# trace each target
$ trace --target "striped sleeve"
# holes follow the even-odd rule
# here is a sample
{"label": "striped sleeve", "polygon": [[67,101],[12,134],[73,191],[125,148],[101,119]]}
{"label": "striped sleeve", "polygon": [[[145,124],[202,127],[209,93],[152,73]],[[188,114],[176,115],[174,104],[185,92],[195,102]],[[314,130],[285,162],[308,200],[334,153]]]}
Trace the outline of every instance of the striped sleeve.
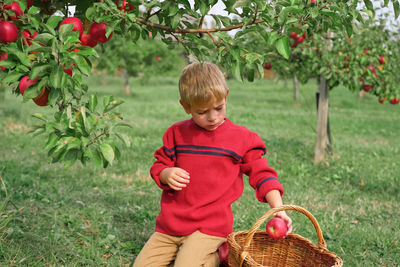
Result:
{"label": "striped sleeve", "polygon": [[255,189],[257,199],[262,202],[266,202],[265,196],[268,192],[272,190],[276,190],[280,191],[281,196],[284,191],[282,186],[279,182],[277,172],[272,168],[268,164],[267,160],[263,157],[266,153],[266,149],[263,141],[258,135],[254,133],[253,137],[249,140],[252,140],[248,149],[243,158],[243,162],[241,166],[241,171],[249,177],[249,182],[251,186]]}
{"label": "striped sleeve", "polygon": [[166,168],[175,166],[176,158],[176,152],[173,135],[173,131],[170,127],[165,133],[163,137],[163,146],[155,151],[154,156],[156,160],[150,169],[150,173],[152,177],[158,186],[162,189],[166,190],[171,189],[168,185],[161,184],[160,175],[161,171]]}

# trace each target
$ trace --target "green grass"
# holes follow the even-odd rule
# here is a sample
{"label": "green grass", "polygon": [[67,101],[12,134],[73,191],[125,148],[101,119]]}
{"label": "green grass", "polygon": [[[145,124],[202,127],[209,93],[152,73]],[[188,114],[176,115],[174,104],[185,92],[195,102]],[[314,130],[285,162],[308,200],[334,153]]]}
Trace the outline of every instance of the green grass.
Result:
{"label": "green grass", "polygon": [[[108,169],[95,169],[77,164],[67,170],[61,164],[50,164],[42,148],[46,141],[41,136],[32,138],[27,132],[35,123],[30,114],[37,112],[48,112],[46,108],[36,107],[31,101],[23,105],[21,98],[7,93],[0,103],[0,174],[5,183],[9,202],[2,214],[12,214],[13,218],[0,235],[0,266],[128,266],[152,232],[159,207],[160,191],[149,176],[154,150],[161,146],[162,134],[173,122],[188,118],[178,103],[177,77],[150,80],[149,85],[143,86],[132,79],[133,96],[124,97],[122,81],[112,77],[95,77],[90,82],[90,88],[100,95],[113,94],[127,102],[120,108],[126,119],[134,128],[125,132],[132,137],[132,147],[124,150],[122,159]],[[269,164],[277,170],[285,190],[284,203],[299,205],[307,209],[317,218],[330,251],[337,253],[344,260],[345,266],[400,266],[400,260],[400,164],[400,106],[382,105],[372,96],[361,97],[343,88],[331,90],[330,121],[334,152],[328,156],[326,163],[316,165],[312,161],[316,136],[315,82],[300,86],[301,98],[294,102],[292,88],[284,88],[283,83],[265,80],[252,83],[229,81],[228,116],[232,121],[259,133],[267,145]],[[257,202],[253,189],[246,184],[244,194],[233,206],[235,217],[234,230],[249,230],[254,222],[267,211],[268,205]],[[302,214],[290,212],[295,232],[317,243],[316,233],[309,220]],[[6,189],[0,186],[0,203],[6,199]]]}

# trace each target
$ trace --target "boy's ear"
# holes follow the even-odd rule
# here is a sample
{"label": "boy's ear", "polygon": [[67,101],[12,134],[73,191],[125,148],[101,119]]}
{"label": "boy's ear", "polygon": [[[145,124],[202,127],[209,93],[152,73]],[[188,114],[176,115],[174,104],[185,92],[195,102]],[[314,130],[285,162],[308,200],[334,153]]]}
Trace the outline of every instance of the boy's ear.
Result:
{"label": "boy's ear", "polygon": [[181,100],[179,100],[180,103],[184,109],[187,114],[188,114],[192,113],[190,112],[190,108]]}

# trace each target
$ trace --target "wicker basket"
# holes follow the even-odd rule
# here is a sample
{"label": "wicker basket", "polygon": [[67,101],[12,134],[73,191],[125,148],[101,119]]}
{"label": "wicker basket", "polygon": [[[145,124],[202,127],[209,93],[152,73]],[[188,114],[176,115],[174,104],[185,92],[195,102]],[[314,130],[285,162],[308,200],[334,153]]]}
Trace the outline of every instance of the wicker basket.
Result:
{"label": "wicker basket", "polygon": [[[327,250],[325,241],[322,234],[320,227],[314,216],[305,209],[301,207],[292,205],[284,205],[282,207],[271,209],[258,219],[251,229],[247,231],[234,232],[228,236],[229,254],[229,267],[267,266],[282,267],[302,266],[306,267],[329,266],[342,267],[342,260],[336,254]],[[314,226],[318,237],[318,247],[309,240],[297,234],[290,234],[285,238],[279,240],[275,240],[269,237],[266,231],[257,230],[264,221],[274,213],[285,210],[295,210],[304,214],[310,219]]]}

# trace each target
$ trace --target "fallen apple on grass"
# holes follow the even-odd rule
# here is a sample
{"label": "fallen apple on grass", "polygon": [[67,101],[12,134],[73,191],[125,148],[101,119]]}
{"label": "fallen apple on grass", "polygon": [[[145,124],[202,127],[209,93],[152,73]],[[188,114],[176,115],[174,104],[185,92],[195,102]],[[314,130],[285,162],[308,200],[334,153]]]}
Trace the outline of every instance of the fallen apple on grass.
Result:
{"label": "fallen apple on grass", "polygon": [[268,234],[268,236],[276,240],[283,238],[286,234],[288,230],[287,226],[284,220],[280,218],[276,217],[271,219],[270,219],[266,225],[266,230]]}

